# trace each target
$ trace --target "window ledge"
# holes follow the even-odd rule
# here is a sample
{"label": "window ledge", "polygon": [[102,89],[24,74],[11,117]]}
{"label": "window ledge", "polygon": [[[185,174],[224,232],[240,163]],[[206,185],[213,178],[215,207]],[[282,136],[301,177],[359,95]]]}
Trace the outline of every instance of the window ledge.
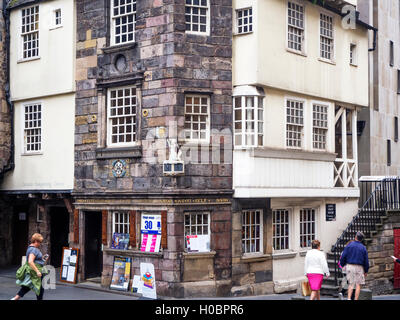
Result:
{"label": "window ledge", "polygon": [[358,67],[358,64],[350,63],[350,66],[354,67]]}
{"label": "window ledge", "polygon": [[272,259],[272,255],[270,254],[257,254],[247,255],[245,254],[240,258],[241,262],[245,263],[249,263],[266,261]]}
{"label": "window ledge", "polygon": [[335,61],[322,58],[318,58],[319,61],[325,63],[333,65],[336,65],[336,62]]}
{"label": "window ledge", "polygon": [[297,252],[278,252],[280,253],[276,253],[272,254],[272,258],[275,260],[284,259],[294,258],[297,254]]}
{"label": "window ledge", "polygon": [[114,255],[129,256],[135,256],[152,257],[156,257],[160,258],[163,256],[163,252],[142,252],[144,251],[130,249],[126,250],[113,249],[109,248],[104,248],[104,252],[110,255]]}
{"label": "window ledge", "polygon": [[43,155],[43,152],[33,152],[29,153],[25,152],[26,153],[22,153],[21,156],[34,156]]}
{"label": "window ledge", "polygon": [[287,47],[286,46],[286,51],[291,53],[296,54],[300,56],[307,57],[307,54],[303,52],[297,51],[293,49],[291,49]]}
{"label": "window ledge", "polygon": [[212,251],[208,252],[184,252],[183,255],[185,258],[186,259],[202,259],[213,258],[216,254],[216,252],[215,251]]}
{"label": "window ledge", "polygon": [[311,248],[309,249],[301,249],[303,250],[299,251],[299,256],[303,257],[306,256],[307,252],[310,250],[311,250]]}
{"label": "window ledge", "polygon": [[61,25],[59,25],[53,26],[49,28],[50,31],[58,29],[63,27],[62,23]]}
{"label": "window ledge", "polygon": [[17,60],[18,65],[19,63],[23,63],[37,60],[39,60],[42,58],[39,56],[37,57],[22,59]]}
{"label": "window ledge", "polygon": [[118,148],[100,148],[96,149],[96,159],[100,159],[133,158],[138,158],[142,156],[142,147],[143,146],[139,145],[137,146]]}
{"label": "window ledge", "polygon": [[102,50],[105,53],[115,53],[119,52],[123,50],[127,50],[135,48],[137,46],[137,42],[129,42],[131,43],[127,43],[119,45],[114,45],[107,47],[103,47]]}
{"label": "window ledge", "polygon": [[336,157],[336,153],[332,153],[324,151],[310,151],[298,149],[277,149],[265,147],[254,147],[246,149],[250,151],[250,156],[257,158],[269,158],[288,159],[307,160],[322,161],[331,162],[335,161]]}
{"label": "window ledge", "polygon": [[246,32],[238,33],[237,32],[232,35],[234,36],[239,36],[252,34],[254,31],[250,31]]}

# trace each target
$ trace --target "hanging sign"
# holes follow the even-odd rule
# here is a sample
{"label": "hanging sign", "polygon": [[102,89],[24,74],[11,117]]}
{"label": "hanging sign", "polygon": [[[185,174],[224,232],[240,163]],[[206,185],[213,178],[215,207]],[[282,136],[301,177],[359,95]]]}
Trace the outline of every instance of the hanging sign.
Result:
{"label": "hanging sign", "polygon": [[79,249],[71,248],[64,247],[63,249],[62,262],[60,276],[60,281],[65,282],[72,283],[76,283],[76,278],[78,266]]}
{"label": "hanging sign", "polygon": [[110,289],[114,289],[124,291],[128,291],[128,287],[130,278],[130,274],[132,258],[128,257],[116,257],[118,256],[114,257],[113,273],[111,282]]}
{"label": "hanging sign", "polygon": [[161,238],[161,215],[152,215],[148,214],[146,215],[142,215],[141,224],[141,230],[142,238],[141,247],[141,251],[148,252],[159,252],[160,248]]}
{"label": "hanging sign", "polygon": [[156,288],[156,282],[155,278],[154,265],[151,263],[141,263],[140,266],[140,274],[142,285],[142,296],[147,298],[156,299],[157,299]]}
{"label": "hanging sign", "polygon": [[336,221],[336,204],[326,204],[326,221]]}

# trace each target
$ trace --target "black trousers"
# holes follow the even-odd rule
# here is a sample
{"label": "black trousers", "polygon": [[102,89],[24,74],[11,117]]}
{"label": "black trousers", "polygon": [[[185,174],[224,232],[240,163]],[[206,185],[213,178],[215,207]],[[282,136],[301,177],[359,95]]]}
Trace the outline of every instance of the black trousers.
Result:
{"label": "black trousers", "polygon": [[[21,288],[17,294],[18,296],[22,297],[31,290],[30,289],[30,288],[25,286],[21,286]],[[44,289],[42,284],[39,295],[35,296],[37,297],[37,300],[43,300],[44,290]],[[42,274],[41,280],[43,280],[43,276]]]}

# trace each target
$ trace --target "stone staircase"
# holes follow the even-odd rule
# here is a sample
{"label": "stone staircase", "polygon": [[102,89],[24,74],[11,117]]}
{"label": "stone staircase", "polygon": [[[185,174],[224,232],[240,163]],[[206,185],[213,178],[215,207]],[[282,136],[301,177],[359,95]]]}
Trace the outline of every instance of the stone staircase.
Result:
{"label": "stone staircase", "polygon": [[[337,266],[338,261],[340,257],[341,252],[336,251],[333,245],[332,251],[327,254],[327,259],[328,265],[330,272],[330,278],[324,279],[320,294],[333,296],[337,297],[339,292],[339,286],[341,282],[343,276],[340,270]],[[377,235],[379,231],[382,231],[384,222],[388,217],[386,211],[384,211],[379,218],[373,218],[373,228],[368,231],[363,231],[365,238],[363,242],[366,247],[373,241],[373,237]],[[371,226],[371,217],[367,214],[363,214],[361,211],[358,216],[357,223],[359,228],[362,229]],[[339,239],[345,243],[349,241],[354,239],[357,231],[352,231],[351,224],[354,223],[354,218],[347,229],[345,229]],[[335,274],[337,280],[335,280]]]}

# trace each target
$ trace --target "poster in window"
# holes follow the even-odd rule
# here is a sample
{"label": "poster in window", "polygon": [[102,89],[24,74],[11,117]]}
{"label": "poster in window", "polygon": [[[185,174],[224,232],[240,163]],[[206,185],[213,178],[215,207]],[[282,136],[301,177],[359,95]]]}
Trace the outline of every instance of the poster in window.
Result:
{"label": "poster in window", "polygon": [[126,257],[120,257],[116,256],[115,258],[114,256],[113,273],[111,281],[110,288],[111,289],[113,289],[123,291],[128,291],[128,287],[130,278],[130,272],[131,268],[132,258]]}
{"label": "poster in window", "polygon": [[71,248],[65,248],[67,247],[63,248],[62,258],[62,262],[60,276],[60,281],[65,282],[72,283],[76,283],[76,280],[78,265],[79,249]]}
{"label": "poster in window", "polygon": [[141,247],[141,251],[148,252],[159,252],[160,248],[161,238],[161,215],[143,214],[141,221],[141,232],[142,238]]}
{"label": "poster in window", "polygon": [[127,233],[114,233],[113,236],[111,247],[113,249],[127,250],[129,245],[129,234]]}
{"label": "poster in window", "polygon": [[186,238],[187,242],[187,246],[188,252],[209,252],[210,250],[210,239],[209,235],[187,235]]}

